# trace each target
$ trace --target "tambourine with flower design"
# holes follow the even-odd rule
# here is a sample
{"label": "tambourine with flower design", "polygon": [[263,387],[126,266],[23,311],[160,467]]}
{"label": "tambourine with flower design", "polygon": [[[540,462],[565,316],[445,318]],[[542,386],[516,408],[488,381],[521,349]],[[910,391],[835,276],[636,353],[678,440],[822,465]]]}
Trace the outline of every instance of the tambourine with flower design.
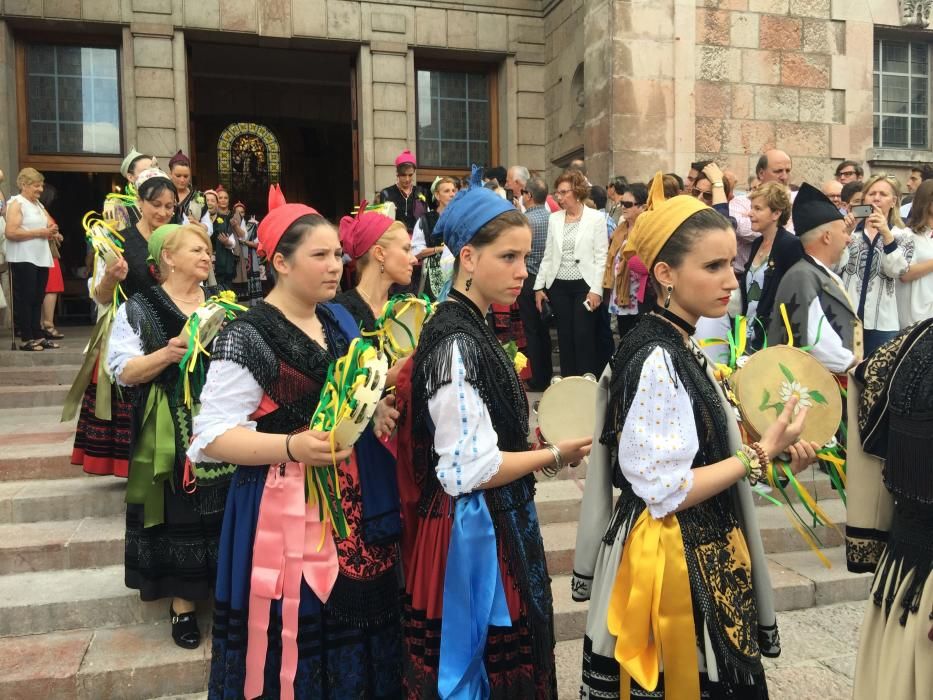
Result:
{"label": "tambourine with flower design", "polygon": [[[596,423],[596,409],[598,390],[598,383],[592,374],[581,376],[574,376],[563,378],[555,378],[543,394],[537,406],[538,432],[541,439],[544,443],[553,445],[566,440],[593,436]],[[555,477],[557,472],[554,468],[549,467],[541,470],[546,477]]]}

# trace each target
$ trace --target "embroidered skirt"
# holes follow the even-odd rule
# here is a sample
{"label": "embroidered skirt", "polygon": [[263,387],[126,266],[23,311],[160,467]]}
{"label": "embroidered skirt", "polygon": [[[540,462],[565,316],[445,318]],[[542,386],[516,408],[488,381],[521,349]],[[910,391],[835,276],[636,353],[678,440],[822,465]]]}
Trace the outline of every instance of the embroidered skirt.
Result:
{"label": "embroidered skirt", "polygon": [[[294,685],[295,697],[300,700],[388,699],[401,697],[402,641],[399,608],[397,567],[391,567],[373,582],[373,588],[393,593],[384,601],[382,618],[372,618],[368,625],[349,624],[344,615],[329,603],[323,604],[302,579],[297,634],[298,664]],[[212,700],[235,700],[243,697],[245,683],[252,553],[267,467],[240,467],[234,476],[228,496],[221,536],[215,600],[211,667],[207,696]],[[262,698],[278,698],[280,694],[281,642],[281,601],[272,601]],[[340,573],[333,597],[344,576]]]}
{"label": "embroidered skirt", "polygon": [[[435,700],[437,696],[444,585],[453,518],[440,515],[419,518],[412,560],[406,576],[405,634],[406,643],[405,684],[406,697],[410,700]],[[552,647],[549,664],[536,664],[533,652],[533,635],[529,622],[530,606],[523,598],[505,555],[506,547],[497,537],[500,573],[512,624],[511,628],[489,626],[484,659],[484,665],[489,678],[491,700],[549,700],[557,697],[555,668]],[[529,520],[538,528],[533,502],[523,506],[530,510]],[[446,494],[440,497],[445,506],[453,507],[452,500]]]}
{"label": "embroidered skirt", "polygon": [[[95,417],[97,381],[93,379],[84,394],[77,424],[71,463],[83,467],[84,472],[94,475],[111,475],[126,478],[128,474],[132,428],[132,409],[130,404],[122,400],[115,385],[111,395],[112,417],[109,422]],[[92,377],[96,377],[97,371],[95,367]]]}

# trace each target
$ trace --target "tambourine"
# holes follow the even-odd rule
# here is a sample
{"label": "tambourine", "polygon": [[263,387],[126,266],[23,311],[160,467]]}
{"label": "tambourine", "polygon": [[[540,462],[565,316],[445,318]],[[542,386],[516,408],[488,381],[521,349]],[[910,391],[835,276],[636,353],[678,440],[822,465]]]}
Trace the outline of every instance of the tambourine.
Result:
{"label": "tambourine", "polygon": [[388,361],[371,344],[360,338],[356,338],[351,343],[347,353],[330,366],[318,406],[311,420],[311,429],[330,433],[335,451],[346,449],[354,445],[371,419],[382,395],[388,370]]}
{"label": "tambourine", "polygon": [[[542,439],[547,443],[553,445],[565,440],[592,436],[595,428],[596,420],[596,407],[598,391],[598,383],[593,375],[582,375],[555,379],[542,395],[537,407],[538,431]],[[552,468],[546,468],[541,471],[547,476],[552,477],[558,472]]]}
{"label": "tambourine", "polygon": [[123,237],[112,224],[97,216],[96,212],[91,211],[84,215],[82,222],[86,238],[95,252],[103,261],[105,265],[109,267],[123,258]]}
{"label": "tambourine", "polygon": [[388,356],[392,364],[403,358],[410,356],[414,351],[420,338],[422,328],[426,320],[433,314],[434,306],[426,297],[419,297],[412,295],[399,295],[388,300],[376,325],[382,341],[382,349]]}
{"label": "tambourine", "polygon": [[228,317],[228,310],[215,302],[208,300],[193,313],[184,327],[179,337],[187,343],[191,341],[193,334],[197,334],[198,342],[205,347],[211,343],[219,333]]}
{"label": "tambourine", "polygon": [[753,439],[758,439],[781,414],[787,401],[793,396],[798,396],[798,406],[809,408],[801,439],[814,442],[822,446],[830,442],[839,428],[842,417],[842,402],[839,387],[833,375],[816,359],[804,351],[785,345],[777,345],[761,350],[748,357],[735,372],[730,380],[746,430]]}

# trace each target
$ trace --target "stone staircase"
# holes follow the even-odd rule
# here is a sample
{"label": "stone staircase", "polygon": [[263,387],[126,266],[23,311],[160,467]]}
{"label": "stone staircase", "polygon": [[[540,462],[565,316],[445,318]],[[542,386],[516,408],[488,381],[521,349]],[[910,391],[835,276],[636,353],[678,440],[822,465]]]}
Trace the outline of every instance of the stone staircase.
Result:
{"label": "stone staircase", "polygon": [[[188,700],[204,697],[210,657],[209,640],[196,651],[181,650],[170,641],[167,602],[143,603],[123,583],[123,480],[111,477],[90,477],[69,463],[73,425],[57,423],[61,402],[81,359],[80,348],[90,329],[70,329],[63,350],[40,353],[0,351],[0,696],[9,700],[42,698],[135,699],[173,697]],[[833,529],[818,531],[833,568],[827,569],[808,551],[778,508],[763,501],[757,506],[779,611],[786,611],[866,598],[871,576],[847,574],[840,537]],[[570,600],[570,578],[583,483],[577,473],[539,483],[537,500],[554,594],[560,698],[576,698],[587,606]],[[844,508],[821,473],[807,483],[836,522],[844,522]],[[202,630],[210,629],[210,612],[205,604],[200,615]]]}

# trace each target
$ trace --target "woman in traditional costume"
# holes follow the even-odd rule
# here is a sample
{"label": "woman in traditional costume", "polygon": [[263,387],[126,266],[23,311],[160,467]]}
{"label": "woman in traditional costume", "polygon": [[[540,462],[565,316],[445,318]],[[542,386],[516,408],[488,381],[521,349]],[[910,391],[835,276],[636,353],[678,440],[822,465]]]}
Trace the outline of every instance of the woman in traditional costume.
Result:
{"label": "woman in traditional costume", "polygon": [[534,472],[548,466],[579,462],[588,451],[589,438],[565,442],[546,450],[528,451],[528,403],[515,369],[484,319],[490,303],[513,304],[527,275],[524,259],[531,249],[531,230],[524,216],[506,201],[481,186],[481,169],[474,168],[473,187],[458,194],[440,217],[436,227],[457,259],[453,290],[424,327],[414,358],[409,411],[412,467],[415,503],[403,502],[405,527],[415,531],[403,546],[406,581],[406,690],[408,698],[556,698],[552,601],[543,545],[534,502]]}
{"label": "woman in traditional costume", "polygon": [[234,214],[231,220],[231,226],[240,247],[237,265],[237,272],[234,281],[234,288],[241,303],[250,307],[263,296],[260,274],[258,254],[257,223],[255,217],[246,218],[246,205],[238,201],[234,206]]}
{"label": "woman in traditional costume", "polygon": [[[237,464],[224,517],[215,600],[209,698],[302,698],[320,700],[399,697],[402,649],[399,570],[396,540],[373,545],[362,523],[367,492],[380,492],[395,476],[391,468],[365,473],[352,450],[333,451],[326,433],[308,430],[331,364],[347,352],[351,339],[359,335],[356,323],[341,305],[331,304],[342,272],[342,253],[336,229],[309,206],[286,203],[276,190],[272,190],[269,213],[259,225],[260,251],[277,277],[271,294],[229,325],[217,340],[189,455],[193,461],[219,461]],[[340,490],[327,487],[325,509],[333,521],[321,520],[321,502],[306,504],[306,471],[324,467],[336,469]],[[345,535],[335,534],[331,526],[345,523]]]}
{"label": "woman in traditional costume", "polygon": [[339,230],[340,240],[345,254],[351,258],[356,268],[356,286],[338,295],[334,300],[349,311],[363,331],[370,333],[375,332],[376,323],[389,299],[389,290],[393,285],[408,286],[411,282],[415,259],[412,254],[412,242],[403,224],[377,212],[364,210],[367,202],[363,201],[356,216],[346,216],[341,220]]}
{"label": "woman in traditional costume", "polygon": [[421,286],[424,294],[433,300],[438,298],[448,279],[441,264],[445,249],[444,241],[435,231],[436,224],[442,212],[457,193],[458,187],[455,178],[445,176],[437,178],[430,188],[436,203],[436,208],[427,212],[417,220],[412,236],[412,252],[422,265]]}
{"label": "woman in traditional costume", "polygon": [[[646,212],[639,217],[625,247],[625,257],[636,255],[645,262],[664,308],[654,307],[623,339],[600,383],[597,434],[600,438],[589,464],[576,545],[572,594],[576,601],[590,600],[584,644],[582,698],[666,697],[675,700],[769,697],[760,655],[777,656],[780,650],[770,582],[750,488],[771,460],[788,448],[795,473],[815,459],[816,444],[798,442],[806,411],[801,409],[791,423],[797,400],[791,398],[779,419],[756,444],[742,445],[736,420],[701,350],[691,339],[697,318],[722,316],[737,282],[732,270],[737,241],[727,218],[688,195],[665,200],[660,172],[652,184]],[[622,492],[613,508],[613,485]]]}
{"label": "woman in traditional costume", "polygon": [[177,190],[178,200],[173,222],[177,224],[195,223],[201,225],[209,234],[212,232],[211,219],[204,194],[193,188],[190,158],[180,150],[169,160],[169,172]]}
{"label": "woman in traditional costume", "polygon": [[933,318],[908,328],[857,367],[849,384],[849,415],[858,418],[850,422],[847,448],[848,496],[846,532],[848,569],[854,572],[876,571],[863,623],[855,669],[854,700],[894,699],[919,700],[933,697],[933,501],[933,479],[930,468],[930,455],[933,450]]}
{"label": "woman in traditional costume", "polygon": [[107,364],[110,374],[122,387],[135,387],[133,410],[135,428],[127,492],[125,578],[127,587],[139,590],[143,601],[171,598],[170,613],[173,639],[179,646],[193,650],[200,642],[194,601],[208,599],[216,574],[218,542],[228,483],[223,480],[199,486],[190,494],[185,486],[185,452],[191,436],[191,422],[198,403],[197,387],[187,402],[179,363],[186,357],[189,343],[181,335],[189,318],[211,294],[201,286],[210,273],[211,252],[209,238],[200,226],[168,224],[157,229],[148,239],[149,262],[158,266],[163,283],[135,293],[116,313],[108,350]]}
{"label": "woman in traditional costume", "polygon": [[89,345],[85,362],[66,402],[63,420],[73,419],[80,401],[80,408],[71,462],[90,474],[126,477],[129,471],[130,443],[132,428],[131,413],[133,388],[102,387],[104,403],[98,406],[98,379],[102,374],[109,383],[106,371],[100,372],[98,366],[106,349],[106,341],[109,336],[109,321],[116,313],[116,309],[124,300],[157,284],[159,280],[156,268],[148,263],[148,241],[154,231],[171,220],[176,202],[176,190],[168,174],[151,167],[135,176],[139,220],[119,233],[124,238],[122,257],[106,266],[101,258],[95,258],[95,271],[89,282],[90,292],[98,307],[98,339]]}

